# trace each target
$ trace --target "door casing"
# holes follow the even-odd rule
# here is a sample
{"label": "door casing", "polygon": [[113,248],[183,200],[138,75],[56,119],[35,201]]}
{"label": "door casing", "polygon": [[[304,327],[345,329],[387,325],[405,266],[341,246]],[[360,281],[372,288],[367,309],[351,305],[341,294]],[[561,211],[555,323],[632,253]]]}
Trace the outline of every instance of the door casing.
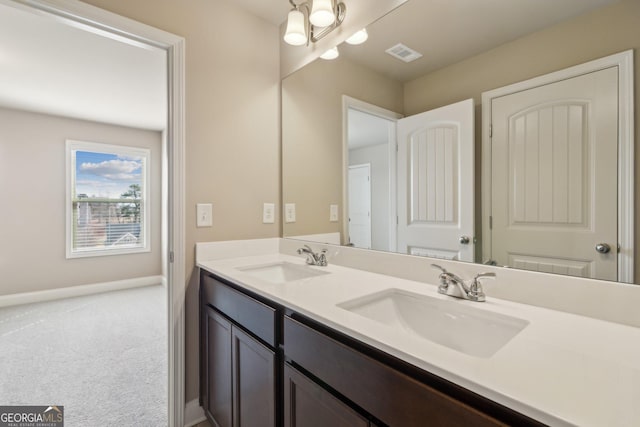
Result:
{"label": "door casing", "polygon": [[168,101],[167,129],[164,133],[168,175],[167,180],[167,192],[163,196],[163,203],[167,216],[167,245],[162,259],[167,264],[168,356],[168,425],[179,427],[184,425],[185,396],[184,391],[184,370],[185,366],[184,343],[185,316],[184,312],[185,292],[185,111],[185,39],[164,31],[79,1],[63,0],[0,0],[0,4],[46,15],[69,24],[103,36],[112,38],[131,44],[161,49],[167,51]]}

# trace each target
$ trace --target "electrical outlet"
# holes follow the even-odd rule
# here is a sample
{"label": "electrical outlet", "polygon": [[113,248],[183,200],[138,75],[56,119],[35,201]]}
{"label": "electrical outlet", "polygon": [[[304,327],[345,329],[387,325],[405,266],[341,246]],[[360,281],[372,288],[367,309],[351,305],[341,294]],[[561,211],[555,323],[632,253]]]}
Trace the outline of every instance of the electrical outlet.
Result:
{"label": "electrical outlet", "polygon": [[271,224],[275,223],[275,204],[273,203],[264,203],[263,206],[263,223],[266,224]]}
{"label": "electrical outlet", "polygon": [[208,204],[196,204],[197,223],[197,227],[212,227],[212,204],[208,203]]}
{"label": "electrical outlet", "polygon": [[332,222],[338,222],[338,206],[337,204],[334,204],[330,205],[330,216],[329,221]]}
{"label": "electrical outlet", "polygon": [[289,203],[285,204],[285,222],[288,223],[292,223],[296,222],[296,208],[295,203]]}

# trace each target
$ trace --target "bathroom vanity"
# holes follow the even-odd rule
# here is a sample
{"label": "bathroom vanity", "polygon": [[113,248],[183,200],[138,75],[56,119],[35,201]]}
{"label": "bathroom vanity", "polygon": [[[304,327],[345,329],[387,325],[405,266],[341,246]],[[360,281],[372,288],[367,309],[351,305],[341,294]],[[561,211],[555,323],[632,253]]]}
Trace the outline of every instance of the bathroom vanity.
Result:
{"label": "bathroom vanity", "polygon": [[436,284],[413,281],[331,263],[326,267],[309,266],[278,238],[263,241],[223,242],[198,249],[197,261],[201,271],[200,291],[201,345],[201,403],[209,419],[221,425],[349,426],[474,425],[596,425],[625,426],[640,423],[640,411],[633,403],[640,390],[640,372],[633,363],[640,355],[640,332],[638,328],[534,306],[493,298],[489,289],[486,303],[465,301],[438,294]]}

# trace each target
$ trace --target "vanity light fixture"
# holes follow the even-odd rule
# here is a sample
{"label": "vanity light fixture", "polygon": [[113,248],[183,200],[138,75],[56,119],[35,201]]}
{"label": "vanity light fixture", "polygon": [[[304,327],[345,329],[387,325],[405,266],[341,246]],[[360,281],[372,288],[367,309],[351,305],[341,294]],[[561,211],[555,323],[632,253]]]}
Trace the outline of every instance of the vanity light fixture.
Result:
{"label": "vanity light fixture", "polygon": [[292,0],[288,0],[293,7],[288,16],[286,30],[284,37],[284,41],[289,44],[294,46],[309,45],[309,42],[316,42],[342,24],[346,14],[346,5],[340,0],[310,0],[297,4]]}
{"label": "vanity light fixture", "polygon": [[339,54],[338,48],[337,47],[333,47],[321,55],[320,58],[327,60],[332,60],[338,58]]}
{"label": "vanity light fixture", "polygon": [[358,31],[344,41],[349,44],[354,45],[358,45],[364,43],[368,38],[368,33],[365,27],[364,29]]}

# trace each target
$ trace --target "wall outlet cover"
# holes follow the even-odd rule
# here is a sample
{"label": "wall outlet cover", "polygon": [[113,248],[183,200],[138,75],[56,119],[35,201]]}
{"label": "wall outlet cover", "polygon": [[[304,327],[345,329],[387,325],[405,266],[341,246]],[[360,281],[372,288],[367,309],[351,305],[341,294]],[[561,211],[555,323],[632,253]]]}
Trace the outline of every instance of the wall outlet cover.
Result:
{"label": "wall outlet cover", "polygon": [[275,223],[275,204],[273,203],[264,203],[263,206],[263,223],[266,224],[271,224]]}
{"label": "wall outlet cover", "polygon": [[332,222],[338,222],[339,218],[339,214],[338,209],[339,209],[337,204],[333,204],[331,205],[330,206],[330,216],[329,221]]}
{"label": "wall outlet cover", "polygon": [[295,203],[289,203],[285,204],[285,222],[288,223],[292,223],[296,222],[296,208]]}

